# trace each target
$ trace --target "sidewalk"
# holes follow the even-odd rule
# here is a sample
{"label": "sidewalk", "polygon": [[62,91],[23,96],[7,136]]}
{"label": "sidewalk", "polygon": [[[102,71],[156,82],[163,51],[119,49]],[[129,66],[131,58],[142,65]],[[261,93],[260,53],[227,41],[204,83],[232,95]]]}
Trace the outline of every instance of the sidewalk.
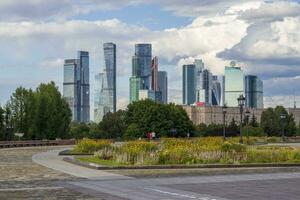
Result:
{"label": "sidewalk", "polygon": [[42,166],[68,174],[73,176],[95,180],[109,180],[126,179],[130,179],[131,177],[110,173],[104,171],[86,168],[63,161],[63,156],[58,156],[59,151],[67,150],[67,148],[61,148],[59,149],[52,150],[45,152],[39,153],[32,156],[32,160],[38,164],[42,165]]}

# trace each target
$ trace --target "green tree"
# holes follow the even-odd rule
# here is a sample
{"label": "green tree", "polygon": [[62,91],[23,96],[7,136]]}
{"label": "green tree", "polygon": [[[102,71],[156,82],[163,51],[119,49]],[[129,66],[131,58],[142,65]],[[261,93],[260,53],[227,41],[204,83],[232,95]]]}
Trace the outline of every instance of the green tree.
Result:
{"label": "green tree", "polygon": [[3,140],[12,140],[14,137],[13,131],[14,133],[13,126],[13,118],[11,109],[9,105],[9,103],[7,103],[4,108],[4,136]]}
{"label": "green tree", "polygon": [[72,122],[70,125],[70,129],[69,133],[70,133],[69,137],[73,139],[78,139],[87,138],[89,137],[90,127],[88,124],[82,123]]}
{"label": "green tree", "polygon": [[100,138],[110,139],[117,138],[121,138],[125,132],[127,125],[125,121],[125,117],[126,113],[125,111],[120,110],[114,113],[110,113],[110,112],[105,115],[103,119],[99,124],[100,131],[101,133]]}
{"label": "green tree", "polygon": [[227,126],[226,135],[228,137],[237,136],[239,132],[239,128],[234,118],[232,118],[232,119],[228,127]]}
{"label": "green tree", "polygon": [[253,127],[259,127],[259,124],[258,124],[256,116],[254,114],[254,112],[250,120],[249,125]]}
{"label": "green tree", "polygon": [[4,122],[4,110],[0,105],[0,140],[4,140],[5,127]]}
{"label": "green tree", "polygon": [[[180,137],[186,137],[188,133],[193,133],[194,129],[193,125],[184,109],[180,106],[174,105],[176,104],[171,104],[165,105],[157,103],[148,99],[149,100],[138,101],[134,102],[128,106],[125,117],[125,122],[129,125],[133,123],[137,124],[141,134],[145,137],[148,132],[155,132],[158,136],[173,137],[171,136]],[[171,131],[175,129],[177,131]]]}
{"label": "green tree", "polygon": [[142,130],[140,130],[138,125],[134,123],[133,123],[129,125],[125,132],[124,137],[124,138],[128,140],[137,138],[144,137],[143,133],[140,131]]}

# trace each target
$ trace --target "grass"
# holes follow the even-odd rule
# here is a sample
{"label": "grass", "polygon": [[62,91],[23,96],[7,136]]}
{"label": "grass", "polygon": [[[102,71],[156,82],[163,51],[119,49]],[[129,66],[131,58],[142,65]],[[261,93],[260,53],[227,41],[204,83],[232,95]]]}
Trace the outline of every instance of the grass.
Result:
{"label": "grass", "polygon": [[[94,157],[80,158],[80,161],[95,163],[100,165],[113,166],[136,166],[159,165],[186,165],[219,164],[254,164],[271,163],[275,164],[290,163],[300,163],[300,149],[294,148],[287,146],[266,146],[244,145],[238,143],[238,138],[232,138],[225,141],[219,137],[209,137],[205,138],[183,139],[164,139],[157,141],[133,141],[125,143],[121,145],[114,145],[109,141],[101,141],[85,140],[78,143],[77,151],[82,148],[86,152],[94,152]],[[250,138],[249,144],[253,144],[256,138]]]}

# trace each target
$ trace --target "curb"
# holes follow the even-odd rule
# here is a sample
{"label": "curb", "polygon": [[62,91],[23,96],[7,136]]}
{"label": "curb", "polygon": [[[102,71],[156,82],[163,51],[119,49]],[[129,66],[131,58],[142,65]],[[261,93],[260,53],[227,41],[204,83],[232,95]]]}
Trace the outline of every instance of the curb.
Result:
{"label": "curb", "polygon": [[283,163],[271,164],[273,163],[267,164],[211,164],[191,165],[159,165],[139,166],[119,166],[115,167],[111,166],[103,166],[92,163],[87,163],[79,161],[73,158],[65,157],[64,156],[63,160],[69,163],[92,169],[103,170],[112,170],[116,169],[120,170],[137,169],[191,169],[220,168],[256,168],[260,167],[271,168],[294,167],[300,167],[300,163],[292,164],[294,163]]}

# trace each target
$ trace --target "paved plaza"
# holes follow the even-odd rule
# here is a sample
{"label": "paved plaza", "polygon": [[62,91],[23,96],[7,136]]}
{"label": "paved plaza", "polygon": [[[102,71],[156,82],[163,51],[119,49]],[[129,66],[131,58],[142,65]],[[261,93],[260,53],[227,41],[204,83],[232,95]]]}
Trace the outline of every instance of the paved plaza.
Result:
{"label": "paved plaza", "polygon": [[180,175],[172,174],[172,176],[135,176],[121,175],[116,171],[99,171],[77,166],[63,161],[57,155],[58,152],[67,147],[34,147],[32,148],[6,149],[0,150],[0,199],[89,199],[87,200],[97,199],[120,200],[124,199],[141,200],[169,200],[188,199],[211,200],[258,200],[275,199],[295,200],[299,199],[300,193],[299,187],[300,183],[300,169],[296,168],[281,169],[278,173],[269,173],[273,170],[258,173],[238,174],[208,175],[198,174],[193,171],[194,175]]}

